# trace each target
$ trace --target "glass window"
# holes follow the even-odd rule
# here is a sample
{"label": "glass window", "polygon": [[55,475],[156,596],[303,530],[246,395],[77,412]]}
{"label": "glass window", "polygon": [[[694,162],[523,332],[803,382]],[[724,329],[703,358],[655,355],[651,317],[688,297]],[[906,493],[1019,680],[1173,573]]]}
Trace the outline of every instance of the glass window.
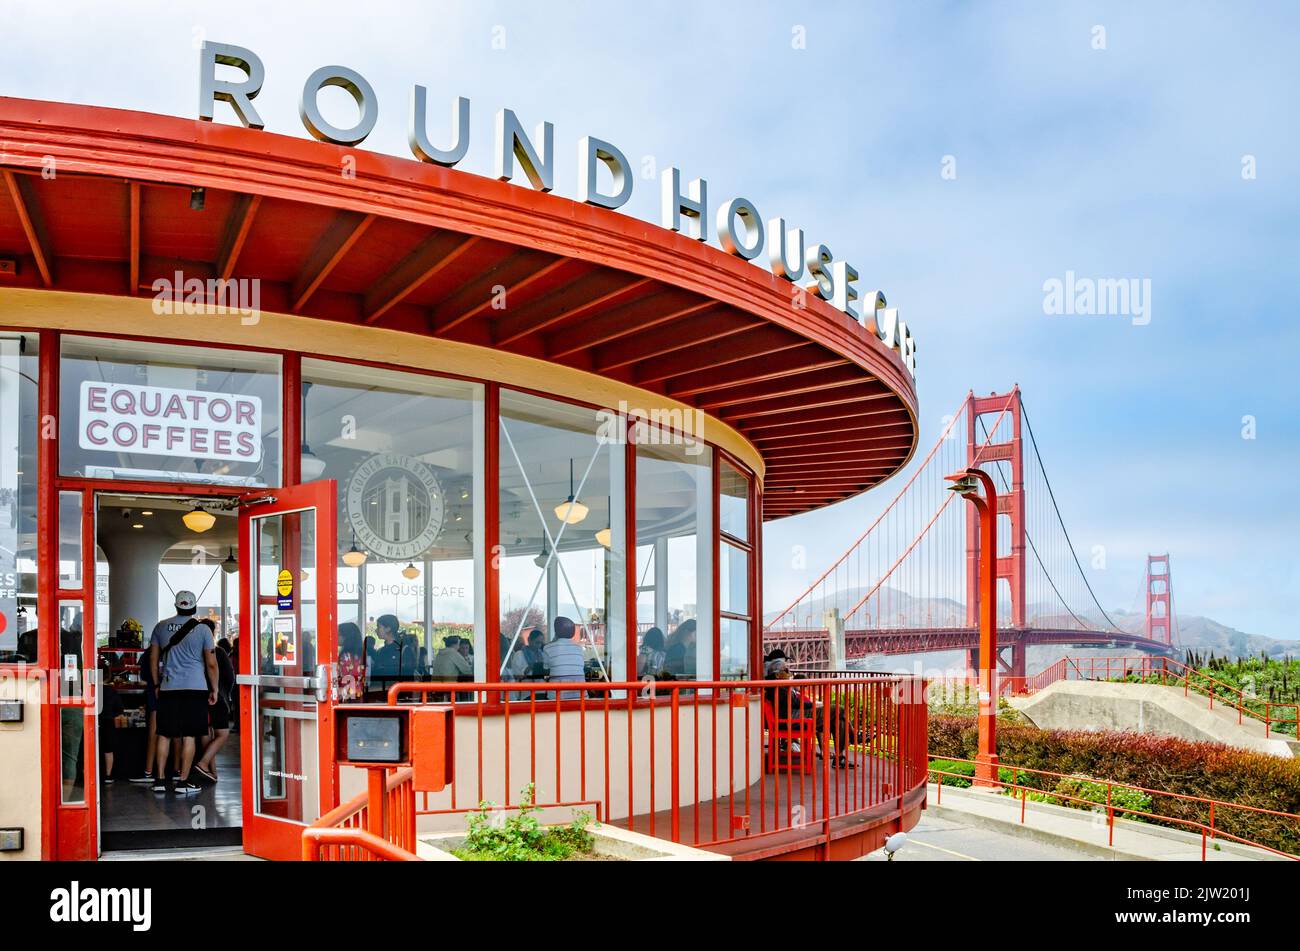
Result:
{"label": "glass window", "polygon": [[719,582],[720,612],[744,616],[749,615],[749,556],[748,552],[723,540],[719,547]]}
{"label": "glass window", "polygon": [[721,531],[743,542],[749,541],[749,479],[737,469],[725,460],[719,460],[719,527]]}
{"label": "glass window", "polygon": [[37,500],[36,487],[38,431],[38,339],[37,335],[0,332],[0,663],[34,663],[37,659],[36,547],[37,541]]}
{"label": "glass window", "polygon": [[656,627],[665,639],[663,670],[676,679],[712,680],[714,632],[712,594],[713,551],[712,534],[712,451],[698,442],[677,444],[670,432],[639,422],[633,426],[632,437],[636,444],[636,537],[638,548],[638,650],[646,654],[646,639]]}
{"label": "glass window", "polygon": [[85,801],[86,760],[85,739],[85,724],[86,708],[82,705],[84,660],[83,607],[80,601],[59,602],[60,625],[59,696],[64,705],[60,707],[60,749],[62,786],[61,801],[65,803],[80,803]]}
{"label": "glass window", "polygon": [[485,569],[483,518],[483,386],[474,383],[304,358],[302,365],[304,419],[301,472],[304,481],[334,477],[339,485],[338,572],[339,652],[363,662],[372,696],[394,679],[487,679],[482,593],[479,581]]}
{"label": "glass window", "polygon": [[730,617],[723,617],[720,621],[720,680],[744,680],[749,678],[749,621]]}
{"label": "glass window", "polygon": [[64,475],[122,479],[146,479],[253,486],[279,485],[281,440],[280,359],[277,355],[98,338],[69,336],[62,339],[60,398],[60,470]]}
{"label": "glass window", "polygon": [[[500,587],[501,679],[540,679],[538,671],[563,669],[549,679],[622,680],[627,676],[625,610],[625,448],[621,436],[609,438],[610,413],[502,390],[500,417]],[[580,652],[549,646],[570,625]],[[541,631],[540,639],[529,640],[532,631]],[[578,691],[567,691],[561,697],[578,696]]]}
{"label": "glass window", "polygon": [[59,519],[59,588],[67,590],[78,590],[82,584],[82,493],[77,491],[59,493],[58,515]]}

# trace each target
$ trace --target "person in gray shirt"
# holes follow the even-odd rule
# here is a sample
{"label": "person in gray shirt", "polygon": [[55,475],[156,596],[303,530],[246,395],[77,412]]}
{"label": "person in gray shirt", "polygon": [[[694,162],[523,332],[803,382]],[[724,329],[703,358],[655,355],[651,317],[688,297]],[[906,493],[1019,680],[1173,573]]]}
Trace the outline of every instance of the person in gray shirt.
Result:
{"label": "person in gray shirt", "polygon": [[209,726],[208,709],[217,699],[218,674],[211,622],[196,620],[197,598],[192,592],[182,590],[175,595],[176,616],[159,621],[153,631],[149,652],[149,663],[158,695],[156,767],[153,789],[155,793],[166,793],[166,767],[172,739],[180,741],[180,759],[175,787],[177,794],[193,795],[202,788],[189,777],[195,754],[197,737],[207,737]]}

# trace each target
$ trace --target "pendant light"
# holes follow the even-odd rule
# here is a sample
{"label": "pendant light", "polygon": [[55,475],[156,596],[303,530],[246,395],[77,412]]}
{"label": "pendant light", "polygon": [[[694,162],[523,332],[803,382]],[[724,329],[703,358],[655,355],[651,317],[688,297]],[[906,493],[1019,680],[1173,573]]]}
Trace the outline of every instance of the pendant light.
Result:
{"label": "pendant light", "polygon": [[233,546],[229,551],[227,558],[222,561],[221,566],[222,570],[227,574],[233,574],[237,572],[239,567],[238,561],[233,554]]}
{"label": "pendant light", "polygon": [[216,520],[214,515],[196,505],[193,509],[182,516],[182,521],[188,529],[197,533],[205,532],[212,528]]}
{"label": "pendant light", "polygon": [[541,568],[546,568],[549,561],[549,550],[547,540],[544,536],[542,543],[542,548],[540,554],[534,558],[534,564]]}
{"label": "pendant light", "polygon": [[611,549],[612,543],[611,519],[612,515],[611,507],[609,498],[607,496],[607,526],[599,530],[595,533],[595,537],[598,543],[607,549]]}
{"label": "pendant light", "polygon": [[408,565],[401,572],[403,576],[409,580],[413,580],[419,577],[420,573],[420,569],[414,566],[413,562],[408,562]]}
{"label": "pendant light", "polygon": [[305,381],[302,385],[302,408],[301,421],[302,433],[300,453],[300,479],[304,482],[311,482],[320,478],[326,470],[326,462],[314,454],[306,440],[306,428],[307,414],[306,410],[307,396],[312,383]]}
{"label": "pendant light", "polygon": [[368,558],[367,553],[358,549],[356,545],[355,533],[354,531],[353,536],[352,544],[349,550],[343,554],[342,559],[343,563],[348,567],[357,568],[364,564]]}
{"label": "pendant light", "polygon": [[555,514],[559,520],[568,524],[576,524],[582,522],[587,516],[589,509],[586,505],[575,499],[574,490],[574,477],[573,458],[570,462],[570,491],[566,500],[555,507]]}

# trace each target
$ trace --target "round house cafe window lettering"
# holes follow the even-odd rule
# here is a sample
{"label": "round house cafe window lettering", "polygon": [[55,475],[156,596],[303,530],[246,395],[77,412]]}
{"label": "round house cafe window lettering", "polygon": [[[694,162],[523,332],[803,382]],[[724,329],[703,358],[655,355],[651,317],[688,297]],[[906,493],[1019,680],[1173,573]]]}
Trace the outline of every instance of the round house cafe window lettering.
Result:
{"label": "round house cafe window lettering", "polygon": [[348,483],[346,502],[349,523],[360,545],[382,558],[392,561],[414,560],[428,549],[439,536],[444,521],[444,498],[437,478],[429,466],[414,457],[390,453],[380,453],[372,456],[355,470]]}

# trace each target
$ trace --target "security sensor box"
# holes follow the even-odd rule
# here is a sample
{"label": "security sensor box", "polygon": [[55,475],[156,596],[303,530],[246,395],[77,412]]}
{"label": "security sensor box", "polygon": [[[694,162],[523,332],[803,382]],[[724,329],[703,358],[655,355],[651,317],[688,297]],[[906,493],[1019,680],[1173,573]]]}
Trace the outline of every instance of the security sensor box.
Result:
{"label": "security sensor box", "polygon": [[341,705],[335,708],[335,750],[338,764],[361,767],[412,767],[414,788],[418,791],[441,792],[454,776],[454,723],[452,706],[446,705],[405,705],[393,706],[377,705]]}
{"label": "security sensor box", "polygon": [[338,764],[363,767],[378,766],[398,767],[410,765],[410,707],[379,705],[343,705],[335,708],[335,750]]}

